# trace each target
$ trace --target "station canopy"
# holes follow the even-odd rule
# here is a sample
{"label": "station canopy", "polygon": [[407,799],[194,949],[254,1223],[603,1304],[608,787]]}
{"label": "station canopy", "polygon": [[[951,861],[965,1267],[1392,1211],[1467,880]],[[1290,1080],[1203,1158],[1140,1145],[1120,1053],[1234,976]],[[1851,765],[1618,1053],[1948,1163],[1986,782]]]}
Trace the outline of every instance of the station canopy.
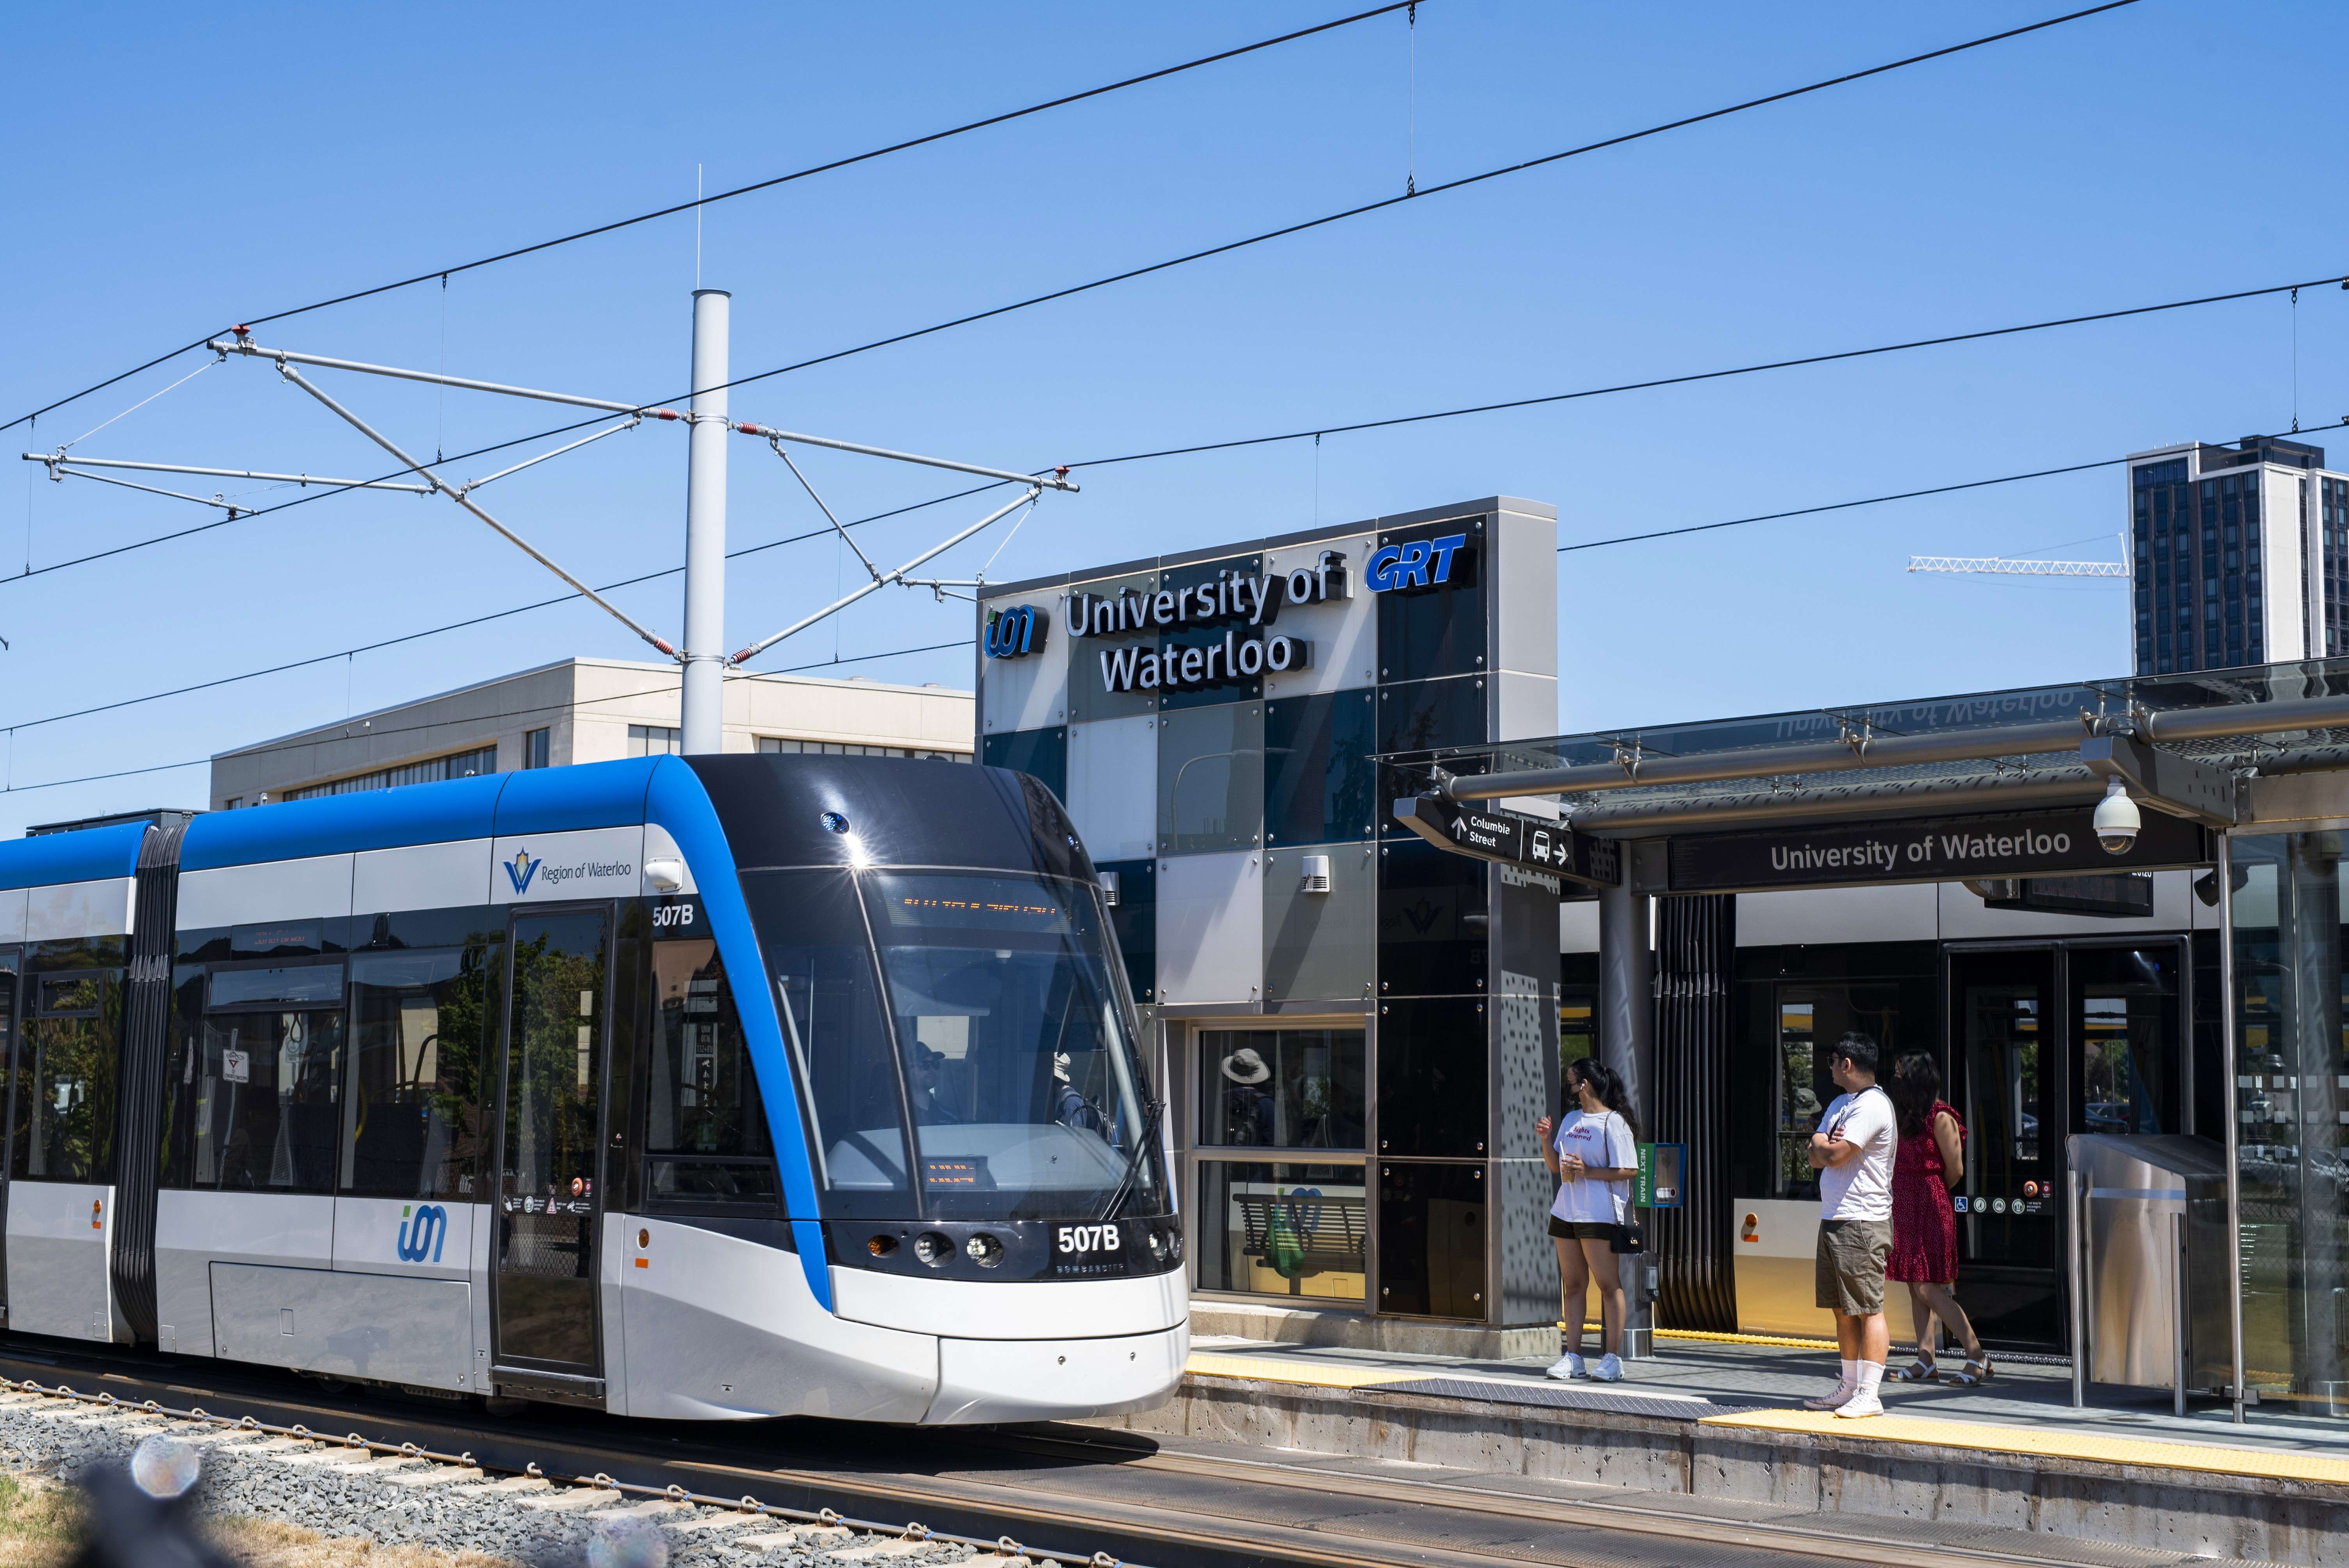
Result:
{"label": "station canopy", "polygon": [[1954,817],[2092,806],[2117,777],[2141,806],[2220,830],[2261,820],[2253,781],[2349,769],[2349,658],[1984,692],[1385,755],[1391,790],[1459,804],[1491,801],[1560,812],[1577,833],[1606,839],[1641,839],[1805,823]]}

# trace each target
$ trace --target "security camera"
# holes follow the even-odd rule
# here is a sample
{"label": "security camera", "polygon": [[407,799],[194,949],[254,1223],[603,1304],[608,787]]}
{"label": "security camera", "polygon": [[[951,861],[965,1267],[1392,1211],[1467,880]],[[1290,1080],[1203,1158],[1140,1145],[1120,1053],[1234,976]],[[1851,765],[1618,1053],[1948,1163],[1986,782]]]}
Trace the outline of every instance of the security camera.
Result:
{"label": "security camera", "polygon": [[2141,817],[2137,806],[2128,796],[2124,781],[2118,777],[2108,778],[2106,793],[2094,811],[2093,825],[2099,844],[2107,853],[2117,855],[2128,853],[2141,828]]}

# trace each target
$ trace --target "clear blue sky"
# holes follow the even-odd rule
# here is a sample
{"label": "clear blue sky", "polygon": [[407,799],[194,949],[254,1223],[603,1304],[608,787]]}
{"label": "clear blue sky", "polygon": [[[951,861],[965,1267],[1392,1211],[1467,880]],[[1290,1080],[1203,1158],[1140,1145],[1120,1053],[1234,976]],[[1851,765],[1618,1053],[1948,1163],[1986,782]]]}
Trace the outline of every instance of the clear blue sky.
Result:
{"label": "clear blue sky", "polygon": [[[2338,177],[2349,11],[2333,5],[2147,3],[2046,33],[1475,188],[736,393],[737,417],[1017,468],[1571,388],[2306,278],[2349,265]],[[0,418],[232,321],[667,202],[738,183],[1341,14],[1338,5],[1239,7],[120,7],[17,13],[5,124],[16,195],[0,256]],[[1504,491],[1555,501],[1569,542],[2287,428],[2294,414],[2293,310],[2281,299],[1490,417],[1101,470],[1040,509],[993,565],[999,579]],[[738,375],[1397,191],[1414,150],[1407,32],[1400,15],[709,210],[701,275],[733,293]],[[2111,675],[2126,658],[2116,586],[1907,576],[1908,552],[2116,554],[2122,480],[2111,471],[1561,557],[1561,729]],[[552,580],[445,501],[350,494],[97,564],[0,584],[0,727],[546,598]],[[1417,31],[1415,165],[1423,185],[2055,14],[2058,5],[1510,6],[1426,0]],[[265,329],[274,344],[635,400],[683,386],[696,232],[686,216]],[[0,826],[204,797],[202,769],[45,790],[26,784],[191,758],[536,662],[642,647],[577,603],[297,673],[13,734]],[[675,566],[682,556],[682,431],[649,426],[482,491],[483,500],[591,582]],[[78,447],[80,453],[340,474],[380,473],[379,455],[259,363],[214,367]],[[0,570],[36,566],[202,520],[190,504],[44,479],[23,463],[22,498],[0,514]],[[562,422],[557,408],[345,377],[336,390],[404,441],[456,451]],[[796,618],[845,583],[835,546],[819,542],[753,556],[731,574],[729,637],[743,641]],[[762,668],[964,637],[968,607],[893,593],[767,656]],[[2329,287],[2300,300],[2296,409],[2309,427],[2349,415],[2349,295]],[[739,547],[821,521],[761,445],[734,449],[732,539]],[[923,473],[821,455],[807,466],[843,514],[860,515],[953,489]],[[13,453],[71,438],[198,364],[193,356],[9,433]],[[869,530],[875,554],[905,556],[976,511],[970,500]],[[853,665],[880,679],[968,681],[957,651]],[[630,612],[675,633],[675,578],[624,592]],[[993,538],[941,563],[978,567]]]}

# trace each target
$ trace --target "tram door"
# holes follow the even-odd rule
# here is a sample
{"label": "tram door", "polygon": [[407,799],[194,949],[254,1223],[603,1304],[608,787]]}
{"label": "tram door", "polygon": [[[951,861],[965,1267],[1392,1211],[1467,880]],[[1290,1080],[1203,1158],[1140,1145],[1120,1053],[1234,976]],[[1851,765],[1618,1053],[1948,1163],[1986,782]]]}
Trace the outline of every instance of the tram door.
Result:
{"label": "tram door", "polygon": [[[564,1389],[564,1380],[601,1377],[596,1273],[603,1195],[598,1181],[600,1094],[608,1047],[609,912],[601,908],[518,912],[509,933],[505,1046],[502,1077],[497,1231],[493,1264],[495,1362],[500,1370],[547,1374],[554,1391]],[[601,1392],[574,1385],[582,1397]]]}
{"label": "tram door", "polygon": [[2173,939],[2136,944],[2068,944],[1951,953],[1950,1094],[1967,1127],[1965,1180],[1959,1189],[1960,1297],[1981,1336],[1995,1345],[2060,1351],[2067,1344],[2069,1319],[2064,1268],[2066,1137],[2075,1132],[2178,1132],[2184,946]]}
{"label": "tram door", "polygon": [[[20,965],[19,949],[0,947],[0,1126],[13,1125],[12,1099],[14,1090],[16,1007]],[[6,1132],[0,1132],[0,1327],[5,1327],[7,1320],[7,1282],[5,1271],[5,1236],[9,1173],[13,1169]]]}

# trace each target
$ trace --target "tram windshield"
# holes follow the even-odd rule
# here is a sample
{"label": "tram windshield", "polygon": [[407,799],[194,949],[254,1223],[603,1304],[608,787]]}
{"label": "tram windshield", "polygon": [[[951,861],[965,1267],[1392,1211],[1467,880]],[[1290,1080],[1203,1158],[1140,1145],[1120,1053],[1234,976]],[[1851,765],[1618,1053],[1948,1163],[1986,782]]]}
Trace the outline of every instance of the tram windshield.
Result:
{"label": "tram windshield", "polygon": [[1098,1219],[1114,1203],[1125,1213],[1164,1212],[1164,1195],[1144,1086],[1102,934],[1104,920],[1096,891],[1081,883],[1008,872],[873,871],[757,873],[744,878],[776,986],[786,1046],[810,1090],[813,1139],[829,1214],[877,1218]]}

